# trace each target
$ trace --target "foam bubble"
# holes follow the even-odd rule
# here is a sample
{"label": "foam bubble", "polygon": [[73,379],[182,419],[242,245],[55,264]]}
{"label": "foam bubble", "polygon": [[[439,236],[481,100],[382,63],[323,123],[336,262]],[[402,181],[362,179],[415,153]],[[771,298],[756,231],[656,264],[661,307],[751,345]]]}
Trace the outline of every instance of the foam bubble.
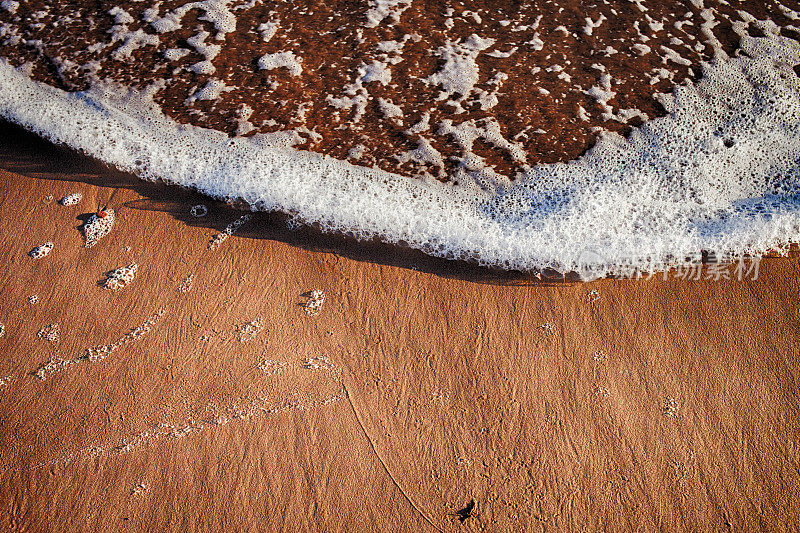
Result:
{"label": "foam bubble", "polygon": [[262,318],[257,318],[249,322],[238,326],[237,325],[238,340],[242,343],[247,342],[255,338],[264,328],[264,322]]}
{"label": "foam bubble", "polygon": [[28,255],[33,258],[38,259],[42,258],[48,255],[52,250],[54,246],[53,242],[48,241],[48,242],[36,247],[29,252]]}
{"label": "foam bubble", "polygon": [[193,285],[195,274],[191,274],[185,278],[177,288],[176,290],[181,293],[187,293],[191,291]]}
{"label": "foam bubble", "polygon": [[60,341],[60,329],[58,324],[55,323],[44,326],[36,333],[39,338],[47,341],[54,345]]}
{"label": "foam bubble", "polygon": [[108,234],[113,227],[115,220],[115,213],[113,209],[104,209],[95,214],[91,215],[84,225],[83,229],[85,240],[85,247],[93,247],[97,242]]}
{"label": "foam bubble", "polygon": [[791,68],[800,63],[800,45],[786,37],[743,37],[740,55],[707,65],[700,83],[679,87],[665,102],[670,115],[647,122],[626,138],[605,134],[591,151],[574,162],[535,166],[511,183],[465,181],[457,187],[430,180],[410,179],[376,169],[360,167],[319,154],[273,145],[263,137],[229,139],[224,133],[175,123],[163,115],[146,94],[107,86],[70,94],[35,81],[4,63],[0,67],[0,115],[56,142],[60,142],[147,179],[159,179],[199,190],[217,199],[242,199],[255,210],[282,210],[298,221],[366,240],[377,237],[388,242],[402,242],[439,257],[473,260],[481,264],[510,269],[579,271],[586,277],[601,276],[622,267],[665,268],[679,264],[700,251],[756,255],[800,238],[800,81]]}
{"label": "foam bubble", "polygon": [[107,278],[104,283],[104,288],[115,291],[123,289],[132,282],[138,270],[138,266],[135,262],[124,267],[120,267],[110,272],[107,276]]}
{"label": "foam bubble", "polygon": [[305,312],[310,316],[316,316],[321,312],[325,298],[324,292],[318,289],[316,289],[303,294],[303,296],[308,299],[302,305]]}
{"label": "foam bubble", "polygon": [[82,193],[73,193],[63,197],[59,202],[63,206],[69,206],[76,205],[81,202],[82,198]]}

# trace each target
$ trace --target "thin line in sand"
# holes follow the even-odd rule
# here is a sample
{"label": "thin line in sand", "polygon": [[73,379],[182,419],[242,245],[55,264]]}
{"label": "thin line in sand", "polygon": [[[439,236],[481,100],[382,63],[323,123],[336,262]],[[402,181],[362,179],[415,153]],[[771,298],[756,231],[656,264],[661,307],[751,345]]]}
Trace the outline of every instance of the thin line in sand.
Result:
{"label": "thin line in sand", "polygon": [[396,479],[389,469],[381,456],[378,452],[376,447],[373,441],[368,434],[354,405],[343,380],[341,384],[344,395],[348,402],[358,424],[363,434],[367,440],[373,453],[394,485],[415,511],[432,527],[437,531],[442,532],[443,530],[435,524],[432,520],[409,496]]}

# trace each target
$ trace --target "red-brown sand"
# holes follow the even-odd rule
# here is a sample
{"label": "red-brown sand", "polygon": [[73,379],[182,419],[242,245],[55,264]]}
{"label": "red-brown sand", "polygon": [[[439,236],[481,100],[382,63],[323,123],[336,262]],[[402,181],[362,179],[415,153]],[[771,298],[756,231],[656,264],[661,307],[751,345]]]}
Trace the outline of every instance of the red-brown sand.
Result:
{"label": "red-brown sand", "polygon": [[[800,506],[798,394],[798,258],[763,259],[756,280],[609,279],[589,283],[545,282],[444,262],[397,249],[355,245],[282,228],[277,217],[257,216],[212,250],[208,244],[241,213],[188,192],[132,180],[6,127],[2,139],[0,185],[0,321],[5,325],[0,351],[0,526],[13,531],[420,531],[621,530],[712,531],[796,530]],[[84,248],[81,221],[107,203],[117,213],[114,229],[93,248]],[[131,284],[116,292],[102,287],[106,272],[133,263],[139,268]],[[306,313],[303,294],[315,288],[325,293],[318,315]],[[55,244],[47,257],[34,260],[27,252],[49,240]],[[64,207],[57,200],[75,191],[84,194],[81,204]],[[104,358],[86,359],[87,348],[109,346]],[[206,204],[207,217],[191,217],[191,206]]]}

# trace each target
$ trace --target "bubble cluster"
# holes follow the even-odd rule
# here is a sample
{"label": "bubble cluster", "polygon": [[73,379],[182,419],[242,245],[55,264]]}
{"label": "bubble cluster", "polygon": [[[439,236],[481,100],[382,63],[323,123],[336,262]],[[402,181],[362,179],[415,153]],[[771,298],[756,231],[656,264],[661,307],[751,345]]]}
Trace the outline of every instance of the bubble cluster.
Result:
{"label": "bubble cluster", "polygon": [[37,332],[37,336],[41,339],[49,342],[54,345],[60,341],[60,329],[58,323],[53,323],[43,327]]}
{"label": "bubble cluster", "polygon": [[671,397],[667,397],[664,401],[662,408],[662,414],[665,416],[674,418],[678,416],[680,404],[676,399]]}
{"label": "bubble cluster", "polygon": [[[800,45],[795,41],[766,31],[764,37],[741,37],[741,54],[705,65],[701,81],[680,86],[662,101],[669,115],[646,122],[626,137],[605,133],[592,150],[573,162],[531,166],[511,183],[487,176],[484,181],[465,181],[458,185],[405,178],[375,168],[361,167],[318,154],[265,144],[257,139],[233,138],[212,130],[182,127],[163,115],[145,93],[90,89],[77,97],[34,81],[9,65],[0,65],[0,115],[44,136],[148,179],[159,179],[190,187],[221,200],[241,200],[253,210],[286,212],[299,222],[360,239],[402,243],[433,255],[507,269],[573,271],[588,279],[628,269],[653,270],[677,266],[702,251],[756,256],[800,237],[800,79],[792,69],[800,63]],[[94,218],[85,227],[88,247],[108,232],[113,224],[113,210]],[[213,238],[208,248],[215,249],[249,218],[247,214]],[[479,131],[450,128],[467,145]]]}
{"label": "bubble cluster", "polygon": [[249,322],[241,325],[237,327],[238,337],[239,342],[246,342],[251,340],[257,336],[262,330],[264,326],[262,318],[257,318]]}
{"label": "bubble cluster", "polygon": [[177,292],[182,293],[187,293],[191,291],[193,284],[195,276],[194,274],[190,274],[190,275],[183,279],[179,286],[176,288]]}
{"label": "bubble cluster", "polygon": [[289,367],[289,362],[282,362],[266,359],[258,362],[258,367],[265,375],[269,376],[277,374],[283,371]]}
{"label": "bubble cluster", "polygon": [[191,206],[190,210],[190,214],[194,217],[199,218],[205,217],[208,213],[208,209],[206,205],[202,204]]}
{"label": "bubble cluster", "polygon": [[153,326],[163,315],[167,311],[163,307],[156,310],[145,322],[134,328],[129,332],[123,335],[117,340],[111,344],[96,346],[87,349],[84,358],[92,362],[96,362],[105,358],[110,354],[121,347],[138,339],[150,331]]}
{"label": "bubble cluster", "polygon": [[73,193],[63,197],[59,202],[63,206],[69,206],[76,205],[81,202],[82,198],[82,193]]}
{"label": "bubble cluster", "polygon": [[309,316],[316,316],[321,312],[325,299],[325,295],[323,291],[316,289],[303,294],[307,299],[302,305],[303,308]]}
{"label": "bubble cluster", "polygon": [[83,231],[85,239],[85,247],[92,247],[101,239],[110,233],[114,225],[115,219],[115,211],[112,209],[106,209],[97,212],[89,217],[83,227]]}
{"label": "bubble cluster", "polygon": [[42,258],[48,255],[52,250],[54,246],[53,242],[48,241],[48,242],[36,247],[29,252],[28,255],[33,258],[38,259]]}
{"label": "bubble cluster", "polygon": [[107,276],[107,278],[104,283],[104,288],[107,289],[117,291],[122,289],[132,282],[138,269],[137,263],[133,263],[124,267],[120,267],[110,272]]}
{"label": "bubble cluster", "polygon": [[68,360],[60,358],[53,358],[40,366],[36,371],[36,375],[40,380],[44,381],[48,375],[54,373],[74,364],[74,360]]}
{"label": "bubble cluster", "polygon": [[243,215],[227,225],[223,231],[213,237],[208,246],[209,250],[215,250],[232,235],[237,231],[252,218],[251,215]]}
{"label": "bubble cluster", "polygon": [[304,359],[302,365],[303,369],[316,370],[320,370],[331,371],[335,369],[335,365],[331,359],[325,356],[315,356],[313,357]]}

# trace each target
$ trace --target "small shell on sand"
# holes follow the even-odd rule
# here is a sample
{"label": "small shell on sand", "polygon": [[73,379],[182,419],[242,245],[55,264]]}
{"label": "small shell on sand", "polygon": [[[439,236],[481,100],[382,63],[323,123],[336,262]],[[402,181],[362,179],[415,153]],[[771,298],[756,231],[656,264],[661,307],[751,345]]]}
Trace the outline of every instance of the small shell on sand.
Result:
{"label": "small shell on sand", "polygon": [[82,193],[73,193],[63,197],[59,202],[61,206],[70,206],[75,205],[81,202],[82,198]]}
{"label": "small shell on sand", "polygon": [[33,258],[38,259],[42,258],[48,255],[52,250],[54,245],[53,242],[48,241],[48,242],[36,247],[29,252],[28,255]]}
{"label": "small shell on sand", "polygon": [[106,209],[94,214],[88,219],[83,228],[85,239],[85,247],[92,247],[102,238],[106,236],[110,232],[113,227],[115,219],[115,213],[113,209]]}

